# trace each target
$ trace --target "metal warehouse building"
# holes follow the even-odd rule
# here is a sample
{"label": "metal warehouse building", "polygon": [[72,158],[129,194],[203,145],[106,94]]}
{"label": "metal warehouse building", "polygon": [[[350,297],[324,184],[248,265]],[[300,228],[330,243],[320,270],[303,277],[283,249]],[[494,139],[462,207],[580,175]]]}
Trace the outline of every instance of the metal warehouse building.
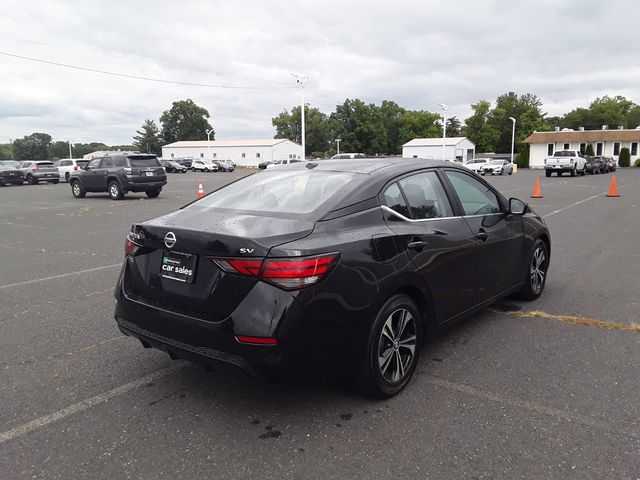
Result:
{"label": "metal warehouse building", "polygon": [[[403,145],[403,157],[408,158],[417,158],[443,160],[443,140],[440,136],[439,138],[417,138],[408,142]],[[475,156],[475,144],[465,137],[451,137],[444,139],[445,148],[444,159],[451,161],[461,161],[465,162]]]}
{"label": "metal warehouse building", "polygon": [[620,128],[612,130],[603,127],[603,130],[586,130],[558,129],[552,132],[535,132],[523,141],[530,145],[530,168],[544,168],[544,158],[552,156],[556,150],[575,150],[585,152],[588,144],[592,145],[595,155],[612,156],[617,161],[621,149],[627,147],[631,152],[631,166],[639,155],[640,127],[633,130]]}
{"label": "metal warehouse building", "polygon": [[302,146],[287,139],[258,139],[256,140],[234,140],[198,141],[180,141],[162,146],[162,155],[163,159],[180,158],[199,158],[222,159],[232,159],[237,165],[248,166],[255,166],[264,161],[294,158],[301,158]]}

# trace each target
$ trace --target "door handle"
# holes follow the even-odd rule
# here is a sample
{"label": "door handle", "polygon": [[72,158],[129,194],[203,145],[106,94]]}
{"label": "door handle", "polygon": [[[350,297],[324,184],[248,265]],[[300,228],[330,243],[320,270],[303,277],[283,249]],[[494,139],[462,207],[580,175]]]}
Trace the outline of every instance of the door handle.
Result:
{"label": "door handle", "polygon": [[486,241],[488,237],[488,235],[484,229],[480,229],[480,231],[475,235],[477,239],[484,241]]}
{"label": "door handle", "polygon": [[421,250],[427,246],[428,246],[428,242],[426,241],[412,241],[407,244],[407,248],[410,250],[420,251]]}

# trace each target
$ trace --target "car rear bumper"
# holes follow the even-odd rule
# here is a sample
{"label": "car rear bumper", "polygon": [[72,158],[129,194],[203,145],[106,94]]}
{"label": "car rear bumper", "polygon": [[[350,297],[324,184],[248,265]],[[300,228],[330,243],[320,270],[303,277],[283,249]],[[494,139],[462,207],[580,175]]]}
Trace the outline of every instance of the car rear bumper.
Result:
{"label": "car rear bumper", "polygon": [[160,181],[144,182],[136,182],[129,179],[123,186],[126,191],[135,192],[141,192],[149,190],[153,190],[161,188],[167,183],[166,179]]}
{"label": "car rear bumper", "polygon": [[543,168],[546,170],[568,172],[572,171],[574,169],[574,165],[547,165]]}

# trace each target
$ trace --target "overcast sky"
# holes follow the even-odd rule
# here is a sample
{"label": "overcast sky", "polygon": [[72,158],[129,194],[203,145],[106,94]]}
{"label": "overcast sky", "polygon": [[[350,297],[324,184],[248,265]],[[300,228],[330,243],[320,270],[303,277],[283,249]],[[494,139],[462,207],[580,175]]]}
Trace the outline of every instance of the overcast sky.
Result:
{"label": "overcast sky", "polygon": [[388,98],[407,108],[437,111],[439,102],[449,103],[449,114],[463,119],[470,114],[470,104],[508,91],[537,93],[543,100],[545,111],[554,116],[587,104],[597,96],[621,94],[640,104],[640,1],[501,0],[411,1],[245,1],[108,1],[3,0],[0,6],[0,52],[93,69],[180,82],[255,88],[220,88],[169,84],[105,75],[0,55],[0,143],[38,131],[50,133],[54,138],[78,142],[101,141],[111,144],[127,144],[145,118],[157,119],[176,100],[190,98],[210,111],[217,139],[273,137],[272,117],[300,102],[300,93],[290,72],[308,74],[307,102],[328,113],[348,97],[376,103]]}

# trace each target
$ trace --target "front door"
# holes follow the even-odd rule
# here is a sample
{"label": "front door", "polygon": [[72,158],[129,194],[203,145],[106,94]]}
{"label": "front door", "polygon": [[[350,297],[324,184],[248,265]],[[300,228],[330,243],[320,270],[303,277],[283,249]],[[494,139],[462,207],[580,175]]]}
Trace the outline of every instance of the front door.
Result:
{"label": "front door", "polygon": [[101,159],[97,158],[91,160],[87,165],[85,172],[82,173],[82,180],[83,188],[87,191],[97,191],[99,182],[98,177],[98,173]]}
{"label": "front door", "polygon": [[470,174],[458,171],[447,170],[446,174],[459,200],[465,220],[478,242],[478,262],[479,274],[477,286],[477,298],[479,303],[495,296],[521,282],[524,277],[524,244],[522,220],[520,216],[507,214],[506,205],[502,205],[496,194],[490,186]]}
{"label": "front door", "polygon": [[388,208],[399,214],[387,216],[388,225],[396,233],[397,249],[405,250],[423,279],[431,295],[437,323],[442,323],[456,316],[474,306],[477,269],[477,243],[469,227],[462,217],[454,215],[452,207],[436,171],[426,171],[402,178],[385,189],[382,200]]}

